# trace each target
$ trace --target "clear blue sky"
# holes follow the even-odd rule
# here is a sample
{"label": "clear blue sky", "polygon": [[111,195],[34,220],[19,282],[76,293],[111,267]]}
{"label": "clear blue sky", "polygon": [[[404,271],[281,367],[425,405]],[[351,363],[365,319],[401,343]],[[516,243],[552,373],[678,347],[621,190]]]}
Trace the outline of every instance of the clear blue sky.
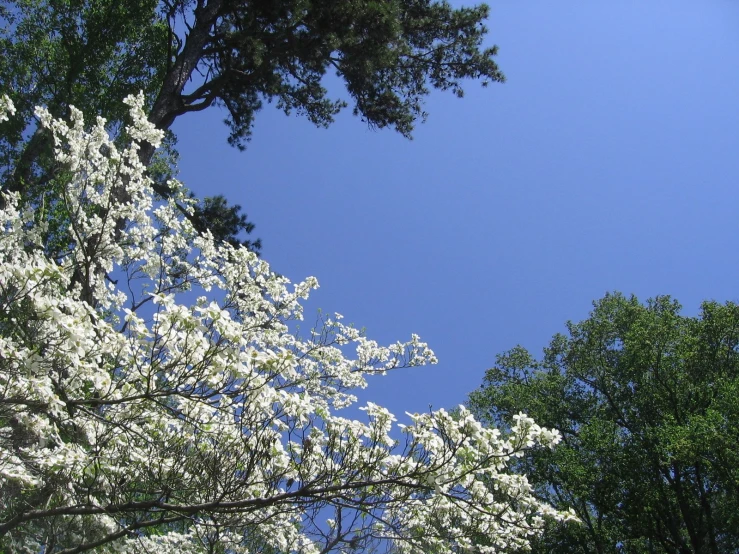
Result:
{"label": "clear blue sky", "polygon": [[317,129],[299,116],[286,117],[269,106],[258,116],[252,142],[244,154],[227,147],[223,114],[214,109],[181,118],[174,127],[180,138],[181,180],[200,195],[221,193],[244,207],[264,243],[263,258],[294,281],[314,274],[322,285],[310,302],[307,321],[315,308],[340,312],[378,341],[388,343],[419,333],[437,353],[440,364],[373,379],[365,396],[399,413],[458,405],[478,385],[497,354],[520,343],[538,353],[566,321],[586,318],[593,300],[616,290],[642,298],[670,293],[693,315],[703,299],[739,300],[739,217],[739,3],[732,0],[567,1],[505,0],[492,5],[489,42],[500,45],[499,62],[509,82],[484,89],[470,82],[463,101],[438,91],[427,100],[428,120],[409,141],[389,130],[373,132],[347,110],[329,130]]}

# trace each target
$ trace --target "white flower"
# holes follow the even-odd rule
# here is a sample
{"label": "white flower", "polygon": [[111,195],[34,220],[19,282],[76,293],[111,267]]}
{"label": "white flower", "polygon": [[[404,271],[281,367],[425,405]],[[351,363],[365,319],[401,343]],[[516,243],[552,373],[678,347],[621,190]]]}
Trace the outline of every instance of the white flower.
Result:
{"label": "white flower", "polygon": [[9,116],[15,115],[16,111],[15,107],[11,99],[7,95],[3,95],[0,99],[0,122],[9,120]]}
{"label": "white flower", "polygon": [[[125,131],[136,143],[123,148],[108,137],[103,119],[86,130],[82,114],[72,108],[71,124],[54,119],[43,109],[36,110],[40,122],[53,133],[56,159],[71,171],[63,196],[71,214],[69,251],[60,259],[46,258],[44,224],[31,209],[18,210],[18,195],[8,195],[0,216],[0,299],[9,319],[0,328],[0,389],[5,400],[0,426],[0,489],[9,491],[0,510],[0,520],[10,526],[0,541],[0,550],[42,551],[47,527],[53,523],[59,549],[109,537],[105,552],[199,552],[216,540],[220,549],[235,553],[263,547],[308,554],[322,551],[313,538],[328,531],[315,525],[317,511],[327,514],[329,532],[394,541],[400,553],[472,549],[471,536],[495,537],[496,548],[524,548],[531,534],[540,533],[542,518],[572,519],[535,499],[527,479],[507,471],[508,460],[529,446],[557,444],[560,434],[540,427],[524,414],[516,415],[511,434],[485,428],[465,409],[410,415],[410,424],[398,425],[392,412],[370,401],[362,409],[367,417],[353,419],[338,411],[356,403],[356,391],[367,386],[366,376],[437,361],[432,351],[418,336],[385,347],[366,337],[336,314],[304,337],[290,333],[290,321],[302,319],[302,302],[319,284],[314,277],[293,285],[248,250],[216,243],[209,233],[198,234],[172,201],[157,203],[137,154],[139,140],[158,145],[162,134],[145,119],[143,95],[128,97],[133,123]],[[423,530],[441,523],[450,543]],[[150,527],[125,527],[159,518],[168,523]],[[0,115],[13,114],[6,96],[0,103]],[[126,202],[114,201],[124,185]]]}

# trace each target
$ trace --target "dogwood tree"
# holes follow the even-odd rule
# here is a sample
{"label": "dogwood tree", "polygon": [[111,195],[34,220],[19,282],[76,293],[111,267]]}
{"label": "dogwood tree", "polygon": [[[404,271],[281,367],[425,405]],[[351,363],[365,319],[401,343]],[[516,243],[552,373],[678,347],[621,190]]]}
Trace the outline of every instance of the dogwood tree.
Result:
{"label": "dogwood tree", "polygon": [[[257,552],[302,553],[368,551],[384,547],[405,553],[473,551],[470,538],[483,533],[493,538],[485,552],[525,546],[547,518],[571,518],[534,498],[527,477],[506,472],[507,462],[528,447],[556,445],[560,436],[519,413],[509,434],[482,427],[466,410],[408,414],[408,425],[395,425],[395,417],[381,406],[368,402],[360,419],[346,416],[369,375],[436,361],[433,352],[418,337],[383,348],[337,316],[323,317],[306,337],[295,332],[292,321],[302,319],[301,301],[318,285],[314,277],[293,285],[250,252],[196,233],[180,209],[191,201],[180,183],[169,184],[179,192],[165,201],[155,198],[137,152],[144,141],[156,147],[163,135],[146,120],[141,96],[128,98],[132,122],[125,132],[132,142],[120,149],[110,140],[101,118],[87,131],[81,113],[73,109],[69,125],[37,109],[38,122],[54,134],[56,162],[66,170],[62,201],[69,216],[71,248],[51,258],[45,243],[48,225],[43,210],[19,209],[17,195],[6,195],[0,227],[0,552]],[[0,119],[12,116],[12,105],[5,97],[0,104]],[[112,191],[125,186],[127,202]]]}

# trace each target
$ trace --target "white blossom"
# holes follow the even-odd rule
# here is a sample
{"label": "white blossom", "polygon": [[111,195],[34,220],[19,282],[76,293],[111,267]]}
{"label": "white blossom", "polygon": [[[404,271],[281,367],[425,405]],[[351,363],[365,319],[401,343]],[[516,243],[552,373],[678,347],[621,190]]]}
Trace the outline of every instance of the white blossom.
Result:
{"label": "white blossom", "polygon": [[[157,204],[137,153],[140,140],[158,144],[162,134],[146,121],[141,95],[127,98],[133,122],[125,132],[134,142],[122,150],[107,136],[103,119],[86,129],[81,112],[72,109],[70,123],[54,119],[43,109],[37,111],[40,122],[53,133],[57,161],[71,169],[63,200],[69,212],[70,250],[54,260],[46,255],[44,222],[30,209],[21,209],[19,195],[8,195],[0,217],[0,544],[0,550],[40,552],[50,544],[102,552],[204,552],[214,545],[226,552],[258,552],[266,545],[283,552],[360,551],[374,541],[393,541],[399,552],[422,553],[434,550],[491,552],[525,545],[547,518],[572,519],[535,499],[526,477],[507,472],[508,461],[528,447],[553,447],[561,437],[519,413],[509,434],[483,427],[466,409],[409,414],[409,424],[399,426],[390,411],[369,401],[363,418],[346,417],[369,376],[437,361],[433,351],[417,336],[385,348],[344,323],[339,315],[323,320],[307,339],[292,333],[292,322],[303,318],[301,302],[319,285],[313,277],[292,285],[249,250],[216,243],[209,233],[198,235],[173,201]],[[487,536],[495,546],[475,547],[473,538]],[[12,104],[4,97],[0,114],[12,114]]]}
{"label": "white blossom", "polygon": [[7,121],[9,120],[9,116],[15,115],[16,110],[14,105],[10,98],[6,95],[2,95],[0,98],[0,122]]}

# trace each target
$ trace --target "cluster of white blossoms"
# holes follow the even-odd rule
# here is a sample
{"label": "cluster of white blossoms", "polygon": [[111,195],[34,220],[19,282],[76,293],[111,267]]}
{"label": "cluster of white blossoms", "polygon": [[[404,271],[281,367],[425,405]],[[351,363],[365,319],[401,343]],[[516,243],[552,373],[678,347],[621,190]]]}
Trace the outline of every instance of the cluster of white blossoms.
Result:
{"label": "cluster of white blossoms", "polygon": [[[163,135],[145,119],[142,96],[127,98],[133,122],[124,133],[134,141],[122,150],[110,139],[102,119],[86,130],[82,114],[73,109],[69,125],[38,109],[38,122],[53,133],[57,162],[67,170],[60,201],[67,216],[65,248],[50,252],[44,215],[22,205],[17,195],[6,195],[0,223],[0,552],[277,552],[282,553],[363,552],[379,542],[404,553],[493,551],[526,545],[547,518],[571,519],[536,500],[525,477],[505,471],[510,459],[529,447],[553,447],[560,439],[557,432],[540,428],[522,413],[509,433],[484,428],[465,410],[410,415],[408,426],[398,426],[389,411],[369,402],[363,419],[341,417],[371,374],[436,362],[434,354],[418,337],[384,348],[336,318],[325,318],[308,338],[292,333],[290,321],[302,319],[301,303],[318,284],[312,277],[294,286],[251,252],[197,234],[182,213],[190,201],[179,183],[169,183],[178,192],[167,202],[155,198],[138,155],[139,140],[158,145]],[[11,101],[0,100],[0,121],[13,114]]]}
{"label": "cluster of white blossoms", "polygon": [[0,99],[0,122],[8,121],[10,116],[14,115],[16,111],[15,107],[10,99],[7,95],[3,95]]}

